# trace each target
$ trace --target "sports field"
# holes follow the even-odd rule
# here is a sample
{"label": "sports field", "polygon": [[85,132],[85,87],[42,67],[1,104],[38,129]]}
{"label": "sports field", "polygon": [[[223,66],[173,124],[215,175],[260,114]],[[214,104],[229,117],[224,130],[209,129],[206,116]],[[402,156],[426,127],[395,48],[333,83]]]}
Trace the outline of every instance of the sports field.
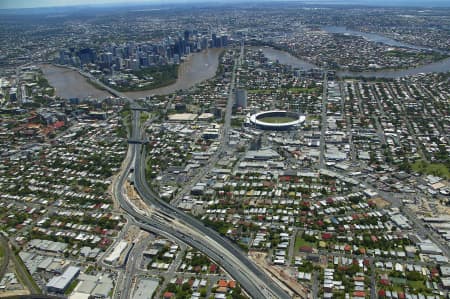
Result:
{"label": "sports field", "polygon": [[259,121],[267,123],[280,124],[284,123],[288,123],[296,120],[296,119],[292,117],[282,116],[270,116],[266,117],[258,118]]}

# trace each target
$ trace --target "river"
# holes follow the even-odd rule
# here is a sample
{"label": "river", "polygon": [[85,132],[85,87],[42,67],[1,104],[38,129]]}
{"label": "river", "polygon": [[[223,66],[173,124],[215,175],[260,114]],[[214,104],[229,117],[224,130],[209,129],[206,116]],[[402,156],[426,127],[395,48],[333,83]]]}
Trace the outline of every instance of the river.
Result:
{"label": "river", "polygon": [[[132,98],[140,98],[152,95],[156,95],[169,94],[181,89],[187,89],[201,82],[209,79],[215,76],[219,62],[219,57],[224,49],[209,49],[206,51],[191,54],[180,66],[177,81],[173,84],[163,87],[151,90],[131,92],[125,92],[126,95]],[[100,90],[88,83],[85,78],[76,71],[67,68],[50,65],[43,65],[42,69],[45,76],[48,80],[51,86],[55,87],[55,94],[63,98],[78,98],[93,97],[104,98],[110,96],[108,92]]]}
{"label": "river", "polygon": [[[341,77],[362,77],[369,78],[373,77],[382,78],[396,78],[424,73],[439,72],[446,72],[450,71],[450,58],[448,58],[443,60],[420,66],[405,69],[393,70],[384,70],[361,72],[339,71],[336,74]],[[304,60],[298,58],[292,55],[287,52],[268,47],[263,47],[262,50],[265,56],[274,61],[277,60],[281,63],[287,64],[307,70],[313,68],[320,68]]]}
{"label": "river", "polygon": [[[385,70],[361,72],[341,71],[337,72],[338,76],[349,77],[366,77],[389,78],[395,78],[419,74],[419,73],[442,72],[446,72],[450,71],[450,58],[448,58],[443,60],[416,67],[396,70]],[[397,41],[391,38],[377,34],[352,30],[341,26],[323,26],[322,29],[327,32],[345,34],[357,36],[360,36],[370,41],[382,43],[391,46],[421,50],[434,51],[442,53],[449,53],[441,50],[428,48],[409,44]]]}
{"label": "river", "polygon": [[[140,98],[152,95],[156,95],[169,94],[181,89],[187,89],[201,82],[214,77],[219,63],[218,59],[223,49],[208,49],[210,50],[198,53],[193,53],[185,62],[180,65],[178,79],[174,84],[156,89],[144,91],[126,92],[125,94],[132,98]],[[93,97],[104,98],[111,95],[105,91],[99,90],[87,82],[85,78],[76,71],[66,68],[49,65],[44,65],[42,68],[45,75],[49,82],[56,90],[56,95],[65,98],[84,98],[89,96]],[[450,71],[450,58],[444,60],[421,66],[406,69],[394,70],[384,70],[361,72],[339,71],[336,74],[341,77],[359,77],[396,78],[424,73],[439,72],[446,72]],[[319,67],[292,55],[287,52],[268,47],[262,47],[263,54],[271,60],[290,65],[296,68],[307,70]]]}
{"label": "river", "polygon": [[191,54],[186,61],[181,64],[179,68],[178,77],[177,81],[173,84],[163,87],[151,90],[130,92],[125,92],[126,95],[132,98],[141,98],[150,95],[160,95],[169,94],[181,89],[187,89],[203,81],[210,79],[215,76],[219,63],[219,57],[223,50],[223,49],[212,48],[205,51]]}
{"label": "river", "polygon": [[318,68],[317,66],[304,60],[298,58],[292,55],[287,52],[282,51],[269,47],[251,47],[256,50],[261,49],[262,49],[263,52],[265,57],[272,61],[277,61],[282,64],[290,65],[295,68],[299,68],[303,70],[309,70],[314,68]]}
{"label": "river", "polygon": [[337,75],[341,77],[362,77],[369,78],[373,77],[380,78],[398,78],[408,76],[416,75],[421,73],[444,72],[450,72],[450,58],[448,58],[443,60],[424,65],[411,68],[395,70],[385,70],[373,71],[361,72],[339,71],[338,70]]}
{"label": "river", "polygon": [[419,50],[435,51],[442,52],[442,51],[424,47],[414,45],[401,42],[385,36],[373,33],[370,33],[353,30],[347,28],[342,26],[323,26],[322,29],[327,32],[332,33],[336,33],[350,35],[363,37],[367,40],[371,41],[385,44],[390,46],[407,48]]}
{"label": "river", "polygon": [[94,86],[87,82],[86,78],[85,78],[76,71],[63,67],[59,67],[52,65],[45,64],[41,66],[44,75],[49,82],[49,84],[55,88],[55,95],[65,99],[74,98],[84,98],[88,97],[101,98],[105,98],[111,96],[108,92],[95,88]]}

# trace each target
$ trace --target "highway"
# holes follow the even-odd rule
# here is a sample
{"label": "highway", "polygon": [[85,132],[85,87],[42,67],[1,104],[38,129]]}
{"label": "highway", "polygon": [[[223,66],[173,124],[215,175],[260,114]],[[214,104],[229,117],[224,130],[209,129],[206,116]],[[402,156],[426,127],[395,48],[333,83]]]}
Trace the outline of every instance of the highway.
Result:
{"label": "highway", "polygon": [[140,244],[140,246],[136,246],[136,244],[134,244],[129,253],[128,259],[125,265],[124,264],[125,269],[124,276],[122,282],[122,298],[132,298],[132,289],[134,282],[134,278],[137,271],[136,263],[138,258],[136,257],[140,254],[145,250],[144,244]]}
{"label": "highway", "polygon": [[[132,206],[124,197],[123,191],[122,187],[133,164],[129,163],[117,181],[117,185],[114,190],[116,196],[124,210],[131,215],[142,229],[153,232],[176,239],[189,245],[203,252],[220,265],[235,279],[240,282],[243,288],[254,298],[291,298],[280,289],[281,295],[271,295],[263,291],[265,287],[269,289],[270,285],[265,285],[264,282],[254,283],[259,279],[250,278],[246,271],[245,263],[232,256],[232,254],[226,254],[224,249],[216,248],[220,246],[210,246],[210,243],[215,243],[210,241],[207,235],[185,228],[178,227],[159,216],[151,216],[143,215]],[[136,152],[140,145],[132,144],[129,153],[132,156],[128,159],[133,162]],[[129,285],[124,285],[122,291],[122,295],[130,294]],[[246,256],[245,257],[248,263],[251,263]],[[256,278],[260,274],[256,274]],[[250,272],[250,275],[255,275]]]}
{"label": "highway", "polygon": [[[145,178],[145,151],[140,143],[133,145],[134,151],[134,183],[137,191],[143,200],[165,216],[174,218],[177,222],[164,223],[164,221],[146,218],[145,221],[150,220],[151,225],[159,229],[167,232],[186,243],[198,249],[206,254],[220,265],[233,277],[240,282],[244,289],[254,298],[291,298],[260,269],[250,260],[246,253],[228,239],[218,233],[214,230],[205,226],[202,222],[188,215],[162,200],[150,189]],[[136,138],[141,133],[136,133],[138,122],[138,112],[135,112],[133,122],[133,138]]]}
{"label": "highway", "polygon": [[[201,251],[217,263],[235,279],[239,282],[244,290],[253,298],[274,298],[287,299],[291,297],[248,258],[247,254],[229,240],[212,229],[207,227],[203,223],[179,210],[163,200],[149,188],[145,176],[145,148],[139,143],[129,143],[129,148],[126,160],[128,162],[121,172],[113,187],[113,193],[125,211],[134,218],[136,222],[142,229],[150,231],[179,240]],[[143,200],[157,211],[152,215],[147,215],[138,210],[128,202],[124,195],[123,186],[133,168],[134,174],[134,183],[137,191]],[[139,121],[141,111],[134,109],[132,115],[132,125],[131,140],[144,140]],[[125,286],[125,294],[129,294],[129,286]]]}

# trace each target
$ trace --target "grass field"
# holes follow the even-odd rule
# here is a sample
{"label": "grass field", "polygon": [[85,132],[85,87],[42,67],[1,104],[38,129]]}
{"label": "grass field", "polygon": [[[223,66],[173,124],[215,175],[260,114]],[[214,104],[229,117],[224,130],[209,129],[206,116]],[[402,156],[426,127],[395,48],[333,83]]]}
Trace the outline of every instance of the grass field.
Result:
{"label": "grass field", "polygon": [[77,279],[76,279],[73,281],[72,282],[67,289],[64,294],[66,295],[70,295],[76,287],[80,281]]}
{"label": "grass field", "polygon": [[248,93],[251,94],[272,94],[270,93],[277,91],[274,89],[254,89],[252,90],[248,90]]}
{"label": "grass field", "polygon": [[310,93],[317,92],[319,88],[310,88],[296,87],[292,87],[291,88],[287,88],[267,89],[249,89],[248,92],[250,94],[269,94],[277,92],[285,92],[285,91],[297,94],[298,93]]}
{"label": "grass field", "polygon": [[424,281],[407,281],[407,283],[410,287],[415,289],[417,290],[421,289],[425,289],[426,287]]}
{"label": "grass field", "polygon": [[417,161],[411,165],[413,171],[424,174],[429,174],[439,176],[448,179],[450,179],[450,170],[445,164],[441,163],[428,163],[422,160],[418,160],[420,161]]}
{"label": "grass field", "polygon": [[277,117],[273,116],[275,117],[268,117],[258,118],[258,120],[267,123],[279,124],[291,122],[296,120],[295,118],[289,117]]}
{"label": "grass field", "polygon": [[296,236],[294,248],[294,253],[296,254],[300,253],[299,252],[300,247],[305,246],[317,247],[314,245],[316,244],[307,241],[302,238],[302,233],[300,232],[298,232]]}

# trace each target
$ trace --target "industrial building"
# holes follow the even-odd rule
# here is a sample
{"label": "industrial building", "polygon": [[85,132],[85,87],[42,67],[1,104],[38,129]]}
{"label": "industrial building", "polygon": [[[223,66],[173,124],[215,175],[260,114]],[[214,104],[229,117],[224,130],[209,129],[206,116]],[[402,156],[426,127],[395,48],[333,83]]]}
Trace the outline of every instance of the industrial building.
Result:
{"label": "industrial building", "polygon": [[159,284],[160,283],[156,280],[146,279],[141,279],[134,290],[133,299],[139,299],[152,298],[152,296],[156,290]]}
{"label": "industrial building", "polygon": [[114,248],[110,255],[105,258],[104,261],[105,263],[112,264],[116,262],[120,259],[120,257],[125,250],[128,246],[128,243],[125,241],[120,241]]}
{"label": "industrial building", "polygon": [[62,275],[53,277],[47,284],[46,287],[47,291],[51,293],[64,293],[65,291],[76,277],[78,276],[80,272],[80,268],[79,267],[69,266],[64,272]]}

